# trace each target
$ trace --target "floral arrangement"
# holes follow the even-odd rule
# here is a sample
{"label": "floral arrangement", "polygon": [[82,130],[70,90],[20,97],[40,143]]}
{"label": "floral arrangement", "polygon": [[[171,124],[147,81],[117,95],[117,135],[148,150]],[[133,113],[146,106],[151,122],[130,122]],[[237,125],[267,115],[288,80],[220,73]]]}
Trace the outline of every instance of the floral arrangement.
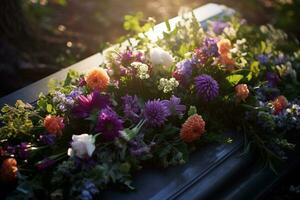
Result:
{"label": "floral arrangement", "polygon": [[102,191],[109,187],[117,187],[123,189],[135,189],[131,182],[134,172],[146,166],[164,167],[186,163],[191,152],[207,143],[216,142],[229,142],[233,139],[225,137],[224,132],[231,131],[245,136],[246,150],[252,146],[260,152],[270,165],[273,158],[286,159],[285,152],[293,149],[296,130],[300,130],[300,102],[296,99],[300,96],[298,75],[300,71],[300,52],[296,42],[287,37],[285,33],[269,25],[259,27],[251,26],[237,16],[225,17],[214,19],[201,25],[194,16],[186,15],[172,31],[167,21],[168,31],[154,43],[144,34],[135,35],[135,43],[130,39],[121,45],[111,47],[104,52],[105,61],[102,65],[85,75],[71,70],[64,81],[50,81],[49,86],[49,94],[41,94],[36,102],[29,104],[18,100],[14,106],[5,105],[1,110],[0,147],[1,160],[0,175],[1,188],[6,188],[8,198],[19,199],[91,199],[100,197]]}

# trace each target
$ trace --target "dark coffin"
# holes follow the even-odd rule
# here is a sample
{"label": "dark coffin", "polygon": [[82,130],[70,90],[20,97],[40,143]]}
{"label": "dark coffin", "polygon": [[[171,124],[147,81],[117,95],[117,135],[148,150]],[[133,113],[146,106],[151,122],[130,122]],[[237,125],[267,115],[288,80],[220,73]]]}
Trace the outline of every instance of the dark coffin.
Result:
{"label": "dark coffin", "polygon": [[[278,170],[278,174],[276,174],[268,168],[264,168],[261,163],[257,161],[257,156],[252,153],[242,154],[243,150],[243,140],[241,135],[234,133],[227,133],[234,141],[229,144],[211,144],[204,147],[191,154],[189,162],[180,166],[170,167],[166,169],[156,169],[146,168],[140,171],[135,174],[133,185],[137,188],[135,191],[123,192],[119,190],[111,189],[103,192],[103,199],[119,199],[132,200],[151,199],[155,200],[168,199],[184,199],[188,200],[195,199],[253,199],[262,198],[268,190],[272,187],[284,176],[295,168],[299,166],[300,160],[299,158],[286,163]],[[40,92],[47,93],[47,84],[50,79],[56,79],[61,80],[65,78],[68,71],[71,69],[84,73],[98,66],[103,62],[102,54],[98,53],[90,57],[28,86],[1,98],[0,101],[0,106],[7,104],[13,105],[17,99],[21,99],[26,102],[34,102]],[[201,24],[207,20],[216,16],[232,14],[234,10],[215,4],[208,4],[194,10],[195,15]],[[147,33],[154,38],[160,35],[166,28],[164,24],[155,25],[154,31]],[[180,19],[177,17],[170,20],[171,27]]]}

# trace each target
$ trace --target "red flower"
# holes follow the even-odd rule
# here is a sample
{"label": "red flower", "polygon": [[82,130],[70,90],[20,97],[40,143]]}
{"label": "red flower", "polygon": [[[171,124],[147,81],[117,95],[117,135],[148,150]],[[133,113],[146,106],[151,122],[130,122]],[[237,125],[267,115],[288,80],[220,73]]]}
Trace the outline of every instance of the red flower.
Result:
{"label": "red flower", "polygon": [[236,97],[237,97],[239,103],[242,100],[243,101],[247,100],[246,99],[249,95],[249,91],[247,85],[248,84],[237,84],[239,85],[235,86]]}
{"label": "red flower", "polygon": [[192,142],[200,138],[205,131],[205,122],[200,115],[194,114],[188,118],[182,126],[180,133],[180,136],[183,141],[188,142]]}
{"label": "red flower", "polygon": [[279,113],[285,108],[286,108],[288,104],[288,100],[282,95],[280,96],[278,96],[272,103],[274,110],[274,114],[278,114]]}
{"label": "red flower", "polygon": [[18,168],[17,167],[17,161],[13,158],[8,158],[3,161],[0,171],[0,179],[5,183],[11,183],[15,181],[16,181]]}
{"label": "red flower", "polygon": [[57,135],[61,135],[62,131],[62,130],[64,127],[64,125],[63,118],[61,117],[49,115],[44,119],[44,125],[46,129],[49,133]]}

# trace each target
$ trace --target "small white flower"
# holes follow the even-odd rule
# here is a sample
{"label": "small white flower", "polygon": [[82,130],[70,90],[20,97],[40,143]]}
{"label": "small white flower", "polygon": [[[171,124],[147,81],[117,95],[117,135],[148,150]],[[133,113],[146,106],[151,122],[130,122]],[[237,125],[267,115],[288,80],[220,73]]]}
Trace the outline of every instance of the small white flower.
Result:
{"label": "small white flower", "polygon": [[87,157],[91,157],[95,149],[95,139],[93,135],[83,134],[79,135],[73,135],[72,138],[71,148],[68,149],[68,155],[72,157],[75,156],[76,156],[82,159]]}
{"label": "small white flower", "polygon": [[165,78],[161,78],[159,82],[158,88],[159,90],[163,90],[164,93],[167,93],[172,91],[176,88],[178,87],[179,83],[175,78],[170,78],[169,80]]}
{"label": "small white flower", "polygon": [[142,79],[148,79],[150,77],[148,73],[148,65],[145,64],[140,62],[135,62],[131,63],[131,66],[137,69],[137,75],[140,79],[144,80]]}
{"label": "small white flower", "polygon": [[152,64],[157,65],[162,65],[166,67],[168,67],[173,64],[174,60],[172,56],[166,51],[159,47],[155,47],[150,49],[150,60]]}
{"label": "small white flower", "polygon": [[237,34],[237,32],[233,27],[229,26],[230,27],[227,27],[224,29],[224,33],[230,38],[236,38]]}

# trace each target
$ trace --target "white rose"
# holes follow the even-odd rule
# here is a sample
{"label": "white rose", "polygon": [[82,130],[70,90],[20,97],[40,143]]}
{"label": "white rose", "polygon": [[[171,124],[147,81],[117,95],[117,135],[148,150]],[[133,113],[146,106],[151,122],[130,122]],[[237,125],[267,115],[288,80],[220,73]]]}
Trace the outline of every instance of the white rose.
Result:
{"label": "white rose", "polygon": [[173,64],[174,60],[172,56],[166,51],[159,47],[155,47],[155,48],[150,49],[150,60],[152,64],[157,65],[163,65],[167,67]]}
{"label": "white rose", "polygon": [[74,156],[74,155],[82,159],[87,157],[91,157],[95,149],[95,139],[93,135],[83,134],[79,135],[73,135],[72,138],[71,148],[68,149],[68,155],[70,156]]}

